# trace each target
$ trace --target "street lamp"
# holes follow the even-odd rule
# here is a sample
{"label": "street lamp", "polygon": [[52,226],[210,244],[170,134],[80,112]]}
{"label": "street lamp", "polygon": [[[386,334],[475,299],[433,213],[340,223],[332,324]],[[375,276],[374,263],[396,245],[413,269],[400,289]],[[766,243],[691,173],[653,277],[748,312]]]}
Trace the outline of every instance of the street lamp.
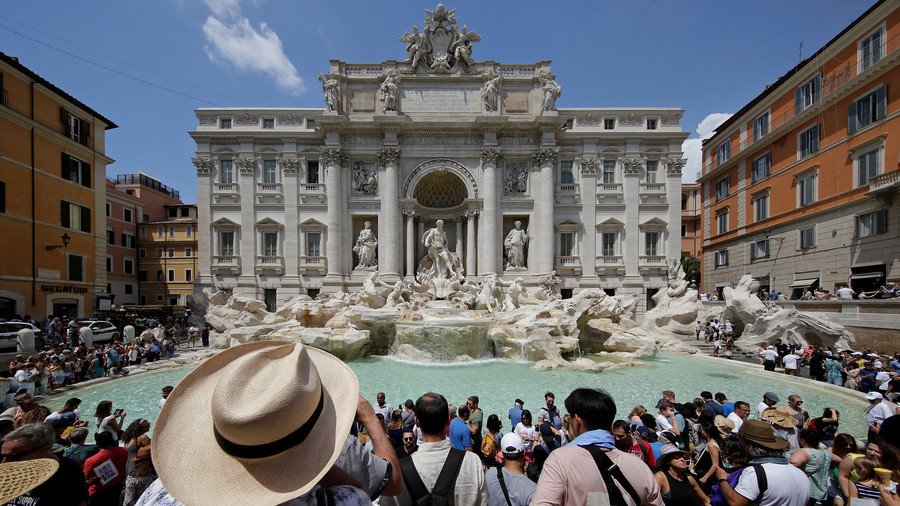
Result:
{"label": "street lamp", "polygon": [[71,238],[66,232],[61,237],[63,245],[47,245],[46,248],[47,251],[52,251],[59,248],[67,248]]}

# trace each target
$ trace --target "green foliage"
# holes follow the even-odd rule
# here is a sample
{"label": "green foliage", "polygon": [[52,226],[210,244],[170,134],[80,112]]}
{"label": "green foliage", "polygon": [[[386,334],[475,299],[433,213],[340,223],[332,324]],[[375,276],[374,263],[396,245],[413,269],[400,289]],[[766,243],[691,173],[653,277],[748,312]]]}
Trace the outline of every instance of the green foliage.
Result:
{"label": "green foliage", "polygon": [[698,257],[686,254],[683,254],[681,258],[681,265],[685,275],[685,279],[690,283],[698,287],[700,284],[700,260]]}

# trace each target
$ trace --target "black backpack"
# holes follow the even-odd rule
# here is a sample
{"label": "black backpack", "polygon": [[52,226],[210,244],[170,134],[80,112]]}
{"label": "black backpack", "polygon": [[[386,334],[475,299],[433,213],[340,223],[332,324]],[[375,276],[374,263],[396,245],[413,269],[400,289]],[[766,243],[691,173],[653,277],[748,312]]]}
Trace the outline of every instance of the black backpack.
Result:
{"label": "black backpack", "polygon": [[465,454],[462,450],[451,448],[433,488],[429,493],[415,467],[412,457],[400,459],[400,466],[407,492],[411,503],[406,502],[406,494],[400,494],[401,504],[412,504],[422,506],[446,506],[451,504],[456,482]]}
{"label": "black backpack", "polygon": [[610,506],[628,506],[621,491],[615,483],[616,481],[625,490],[635,504],[642,504],[641,500],[637,492],[626,478],[620,468],[615,464],[611,460],[602,449],[596,446],[590,445],[579,446],[586,450],[591,454],[606,485]]}

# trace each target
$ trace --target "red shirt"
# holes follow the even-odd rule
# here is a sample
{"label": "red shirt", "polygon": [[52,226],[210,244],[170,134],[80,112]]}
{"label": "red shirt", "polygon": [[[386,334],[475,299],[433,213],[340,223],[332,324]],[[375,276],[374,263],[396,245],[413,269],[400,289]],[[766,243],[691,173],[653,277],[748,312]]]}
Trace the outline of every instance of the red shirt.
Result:
{"label": "red shirt", "polygon": [[127,449],[118,446],[114,448],[104,449],[100,450],[97,454],[88,458],[84,463],[83,470],[87,480],[96,476],[94,469],[101,466],[104,471],[108,467],[103,465],[108,461],[111,461],[117,471],[118,475],[110,481],[104,485],[97,481],[90,485],[87,492],[92,496],[97,492],[111,488],[119,484],[124,482],[126,475],[126,466],[128,455]]}
{"label": "red shirt", "polygon": [[656,467],[656,459],[653,451],[649,444],[645,441],[635,439],[635,442],[630,449],[630,453],[643,461],[652,469]]}

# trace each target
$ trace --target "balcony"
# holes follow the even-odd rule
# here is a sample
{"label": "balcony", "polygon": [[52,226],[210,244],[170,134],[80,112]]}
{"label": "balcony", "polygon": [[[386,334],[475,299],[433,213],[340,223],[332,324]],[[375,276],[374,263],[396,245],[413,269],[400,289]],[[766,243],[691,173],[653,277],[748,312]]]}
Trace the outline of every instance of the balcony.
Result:
{"label": "balcony", "polygon": [[284,273],[284,257],[280,256],[257,256],[256,261],[256,270],[257,274],[274,274],[279,275]]}
{"label": "balcony", "polygon": [[655,255],[639,255],[639,269],[642,273],[646,273],[656,271],[663,273],[667,273],[667,264],[665,256]]}
{"label": "balcony", "polygon": [[267,199],[272,199],[276,202],[279,203],[283,202],[284,194],[283,185],[280,183],[256,183],[256,195],[257,203],[263,204]]}
{"label": "balcony", "polygon": [[212,259],[211,271],[214,273],[223,273],[240,274],[241,270],[241,259],[237,256],[213,256]]}
{"label": "balcony", "polygon": [[301,256],[298,267],[300,274],[321,273],[326,272],[327,268],[326,257],[318,256]]}
{"label": "balcony", "polygon": [[324,203],[326,198],[326,189],[324,184],[312,183],[300,183],[298,188],[299,194],[299,199],[301,203]]}
{"label": "balcony", "polygon": [[237,203],[240,199],[240,189],[238,183],[213,183],[213,193],[212,197],[213,203],[217,203],[229,201]]}
{"label": "balcony", "polygon": [[568,256],[555,256],[555,267],[558,272],[565,274],[581,275],[582,270],[579,256]]}
{"label": "balcony", "polygon": [[623,187],[621,183],[599,183],[597,186],[597,203],[600,204],[622,203],[624,198]]}
{"label": "balcony", "polygon": [[580,185],[576,183],[566,183],[557,185],[556,190],[555,199],[557,203],[562,203],[566,202],[571,203],[580,203],[581,198],[580,191]]}
{"label": "balcony", "polygon": [[605,274],[609,275],[613,274],[624,275],[625,271],[624,261],[623,257],[618,255],[608,256],[597,256],[595,267],[598,274]]}
{"label": "balcony", "polygon": [[869,181],[869,190],[866,195],[874,197],[885,205],[891,205],[893,199],[893,195],[900,192],[900,170],[896,170],[876,176]]}
{"label": "balcony", "polygon": [[665,194],[666,190],[666,186],[665,183],[640,183],[640,194]]}

